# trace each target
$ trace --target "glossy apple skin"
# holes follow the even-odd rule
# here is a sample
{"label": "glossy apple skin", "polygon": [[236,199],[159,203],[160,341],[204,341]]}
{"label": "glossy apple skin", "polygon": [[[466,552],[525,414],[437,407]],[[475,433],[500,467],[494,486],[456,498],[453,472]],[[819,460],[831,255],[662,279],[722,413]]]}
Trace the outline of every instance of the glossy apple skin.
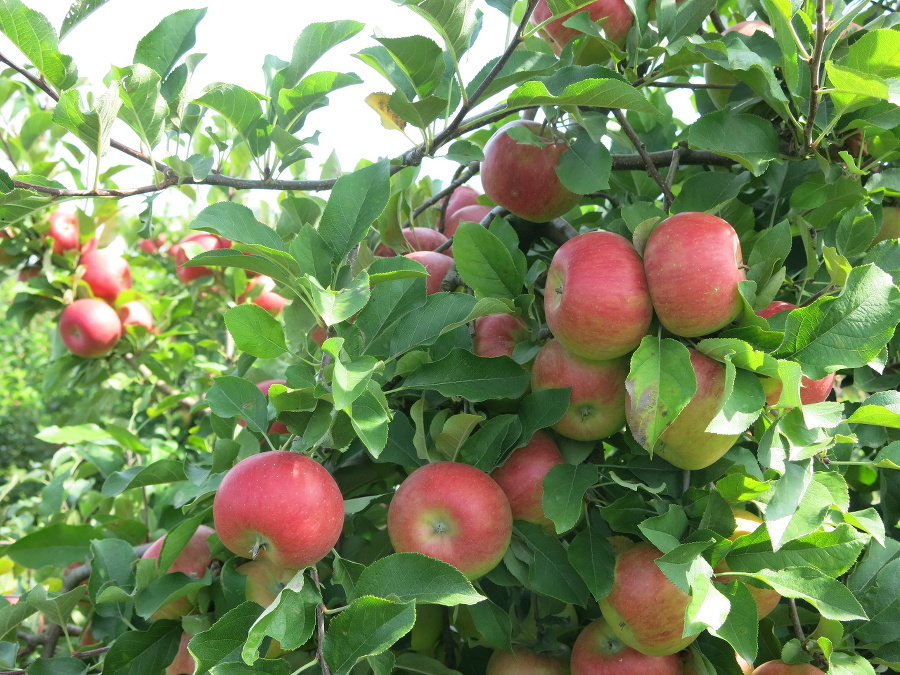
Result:
{"label": "glossy apple skin", "polygon": [[644,654],[627,645],[614,633],[605,620],[599,619],[589,624],[578,636],[573,646],[570,663],[571,675],[682,675],[682,661],[678,654],[654,656]]}
{"label": "glossy apple skin", "polygon": [[468,186],[463,185],[455,189],[451,194],[448,200],[445,212],[445,218],[451,217],[457,209],[478,204],[479,193],[474,189]]}
{"label": "glossy apple skin", "polygon": [[452,216],[448,215],[445,221],[445,225],[443,231],[448,238],[454,236],[461,221],[465,221],[479,223],[491,212],[493,207],[484,205],[476,204],[477,205],[466,206],[456,210]]}
{"label": "glossy apple skin", "polygon": [[[555,171],[563,154],[569,150],[565,142],[552,139],[550,129],[538,122],[527,120],[516,120],[501,127],[488,141],[484,149],[485,157],[481,164],[481,178],[485,193],[492,201],[506,208],[515,215],[532,222],[545,222],[565,214],[580,202],[581,196],[571,192],[562,185]],[[519,143],[506,133],[516,126],[526,127],[548,143],[542,147]]]}
{"label": "glossy apple skin", "polygon": [[[426,227],[414,227],[410,228],[402,228],[401,232],[406,242],[406,246],[402,252],[417,251],[432,251],[447,242],[448,237],[434,229]],[[373,252],[376,256],[387,257],[392,257],[397,255],[395,250],[383,242],[378,244]]]}
{"label": "glossy apple skin", "polygon": [[47,234],[53,238],[52,250],[54,254],[61,255],[70,250],[78,250],[80,246],[80,230],[77,218],[74,214],[65,213],[56,211],[49,216],[50,226]]}
{"label": "glossy apple skin", "polygon": [[204,251],[231,247],[231,242],[216,235],[204,232],[197,232],[184,237],[175,245],[170,248],[170,253],[174,258],[176,265],[176,274],[183,283],[188,283],[201,277],[213,275],[213,271],[206,267],[182,267],[194,254],[189,254],[183,247],[187,244],[192,243]]}
{"label": "glossy apple skin", "polygon": [[548,272],[544,296],[544,307],[548,326],[556,339],[569,351],[587,359],[600,360],[615,358],[633,351],[646,334],[653,316],[653,309],[641,258],[628,240],[615,233],[595,231],[578,235],[565,243],[555,253]]}
{"label": "glossy apple skin", "polygon": [[456,567],[469,579],[475,579],[487,573],[498,564],[509,546],[512,530],[512,513],[508,500],[499,485],[484,472],[472,466],[454,462],[437,462],[417,468],[403,481],[391,500],[387,520],[387,531],[395,552],[417,552],[446,562]]}
{"label": "glossy apple skin", "polygon": [[94,295],[109,302],[114,302],[121,291],[131,288],[132,282],[130,266],[124,258],[106,249],[91,251],[83,255],[78,263],[86,268],[82,280],[87,283]]}
{"label": "glossy apple skin", "polygon": [[[166,572],[173,573],[182,573],[194,578],[203,578],[212,560],[208,539],[215,531],[207,525],[200,525]],[[193,608],[193,602],[189,597],[184,596],[162,607],[151,616],[152,620],[165,619],[179,619],[190,612]],[[166,537],[160,537],[143,553],[142,558],[158,560]]]}
{"label": "glossy apple skin", "polygon": [[[714,63],[706,63],[704,67],[704,76],[707,84],[724,84],[737,85],[738,79],[730,72]],[[762,21],[756,20],[749,20],[740,22],[726,29],[723,35],[734,31],[749,37],[759,30],[774,38],[774,32],[770,25]],[[720,110],[726,107],[732,91],[731,89],[708,89],[707,91],[715,107]]]}
{"label": "glossy apple skin", "polygon": [[551,656],[538,654],[516,645],[512,651],[494,651],[486,666],[485,675],[567,675],[567,670],[564,663],[560,660]]}
{"label": "glossy apple skin", "polygon": [[[602,30],[609,40],[620,45],[624,44],[626,37],[633,23],[634,17],[624,0],[595,0],[595,1],[544,26],[543,30],[552,40],[551,46],[558,55],[567,44],[577,37],[585,34],[562,24],[579,12],[587,11],[592,21],[597,22],[605,18],[602,26]],[[552,13],[546,0],[539,0],[532,14],[532,22],[536,25],[545,21],[551,17]]]}
{"label": "glossy apple skin", "polygon": [[763,664],[752,671],[751,675],[825,675],[824,671],[810,664],[799,664],[789,665],[780,660],[775,660]]}
{"label": "glossy apple skin", "polygon": [[344,520],[343,498],[335,480],[324,467],[307,456],[285,451],[270,451],[251,456],[240,461],[226,474],[215,496],[213,510],[216,530],[223,545],[236,554],[252,559],[254,547],[260,546],[257,558],[265,559],[282,568],[299,569],[313,565],[324,557],[334,546],[340,536]]}
{"label": "glossy apple skin", "polygon": [[[287,303],[287,298],[273,291],[276,285],[273,279],[264,275],[260,275],[253,278],[248,284],[247,289],[238,299],[238,303],[243,303],[249,298],[250,302],[262,308],[268,312],[273,316],[278,316],[283,310]],[[262,290],[253,295],[255,287],[260,287]]]}
{"label": "glossy apple skin", "polygon": [[93,299],[80,299],[65,308],[59,320],[59,329],[62,340],[71,353],[88,358],[100,358],[110,353],[122,337],[122,325],[118,315],[112,307],[101,300]]}
{"label": "glossy apple skin", "polygon": [[512,356],[516,345],[520,342],[529,338],[532,334],[523,320],[510,314],[500,313],[480,317],[475,320],[473,344],[473,350],[475,354],[483,357]]}
{"label": "glossy apple skin", "polygon": [[[776,591],[770,588],[761,588],[745,584],[745,586],[751,594],[757,606],[758,619],[761,619],[768,615],[777,606],[781,599],[781,595]],[[736,523],[735,532],[728,538],[732,541],[755,531],[764,521],[756,515],[743,509],[732,508]],[[729,583],[734,580],[741,581],[741,578],[726,574],[731,569],[728,565],[727,556],[713,569],[717,573],[713,580],[722,583]]]}
{"label": "glossy apple skin", "polygon": [[117,310],[123,326],[134,325],[138,325],[142,326],[149,332],[153,332],[154,322],[153,315],[147,307],[141,301],[133,300],[122,304]]}
{"label": "glossy apple skin", "polygon": [[[697,380],[697,391],[678,416],[659,436],[659,443],[653,452],[678,468],[692,470],[706,468],[723,456],[734,444],[741,434],[728,435],[710,433],[705,430],[717,413],[723,402],[726,372],[724,365],[694,350],[689,349],[691,363]],[[639,417],[640,413],[628,396],[627,411],[629,421]]]}
{"label": "glossy apple skin", "polygon": [[685,212],[667,218],[649,235],[644,252],[644,267],[650,295],[656,315],[666,329],[680,337],[698,337],[715,332],[737,319],[742,310],[742,300],[738,291],[738,283],[745,279],[741,249],[737,234],[728,222],[709,213]]}
{"label": "glossy apple skin", "polygon": [[235,569],[238,573],[247,577],[246,583],[245,596],[247,600],[255,602],[265,608],[272,604],[280,592],[292,578],[296,574],[295,570],[281,568],[275,565],[270,560],[258,559],[243,564]]}
{"label": "glossy apple skin", "polygon": [[542,501],[544,492],[543,487],[543,480],[552,467],[566,463],[554,440],[544,432],[538,431],[525,446],[515,449],[503,465],[493,470],[491,476],[502,489],[509,502],[514,519],[520,519],[538,524],[551,532],[554,528],[553,522],[545,515]]}
{"label": "glossy apple skin", "polygon": [[179,643],[179,647],[174,660],[165,670],[165,675],[193,675],[196,665],[193,656],[189,653],[187,645],[192,636],[184,632]]}
{"label": "glossy apple skin", "polygon": [[[802,405],[806,405],[818,403],[825,401],[833,389],[835,377],[835,373],[832,373],[818,380],[813,380],[804,375],[801,379],[800,399]],[[762,377],[761,382],[766,395],[766,403],[771,406],[776,405],[781,395],[783,386],[780,380],[776,378]],[[768,306],[756,313],[761,317],[768,318],[782,312],[797,309],[796,305],[781,301],[773,301]]]}
{"label": "glossy apple skin", "polygon": [[448,272],[453,265],[453,259],[442,253],[437,253],[433,251],[414,251],[405,255],[405,256],[418,262],[425,267],[429,275],[426,280],[426,292],[428,295],[439,292],[446,276]]}
{"label": "glossy apple skin", "polygon": [[554,388],[572,387],[569,407],[564,417],[550,428],[565,436],[577,440],[597,440],[605,438],[621,429],[625,423],[626,380],[629,369],[629,358],[623,357],[602,361],[588,360],[568,351],[556,340],[549,340],[536,357],[533,368],[531,385],[533,391]]}
{"label": "glossy apple skin", "polygon": [[683,637],[685,611],[691,597],[670,581],[656,565],[655,560],[662,556],[662,552],[648,543],[639,543],[625,550],[617,556],[614,572],[614,582],[610,594],[599,602],[603,616],[615,634],[627,645],[648,656],[663,656],[679,652],[696,639],[697,635]]}

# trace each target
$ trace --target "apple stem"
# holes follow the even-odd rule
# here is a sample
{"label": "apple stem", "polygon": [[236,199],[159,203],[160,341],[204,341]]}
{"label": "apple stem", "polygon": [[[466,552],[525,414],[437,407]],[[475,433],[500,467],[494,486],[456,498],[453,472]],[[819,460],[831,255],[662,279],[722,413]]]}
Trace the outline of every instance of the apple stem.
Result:
{"label": "apple stem", "polygon": [[798,639],[802,644],[807,640],[800,621],[796,600],[793,598],[788,598],[789,612],[792,622],[795,634]]}
{"label": "apple stem", "polygon": [[266,547],[266,542],[261,539],[257,539],[253,546],[249,551],[251,560],[255,560],[261,551],[264,551]]}

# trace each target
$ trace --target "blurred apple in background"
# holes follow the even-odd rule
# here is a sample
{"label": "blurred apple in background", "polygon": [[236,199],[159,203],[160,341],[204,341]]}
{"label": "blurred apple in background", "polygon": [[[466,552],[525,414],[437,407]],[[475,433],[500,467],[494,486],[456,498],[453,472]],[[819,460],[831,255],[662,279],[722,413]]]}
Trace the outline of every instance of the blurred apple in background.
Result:
{"label": "blurred apple in background", "polygon": [[59,322],[59,331],[63,342],[72,354],[89,358],[100,358],[110,353],[122,337],[122,324],[118,314],[111,306],[102,300],[85,298],[77,300],[63,310]]}

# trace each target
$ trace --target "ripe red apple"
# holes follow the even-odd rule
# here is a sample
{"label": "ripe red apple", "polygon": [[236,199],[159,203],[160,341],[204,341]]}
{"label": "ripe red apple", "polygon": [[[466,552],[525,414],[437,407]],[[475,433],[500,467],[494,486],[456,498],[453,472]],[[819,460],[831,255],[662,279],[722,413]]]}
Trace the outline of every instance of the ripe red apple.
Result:
{"label": "ripe red apple", "polygon": [[567,675],[568,671],[561,659],[546,655],[538,654],[519,646],[514,646],[512,651],[494,651],[486,666],[485,675]]}
{"label": "ripe red apple", "polygon": [[[516,120],[503,126],[489,139],[484,149],[484,159],[481,164],[481,178],[485,193],[490,199],[523,219],[534,222],[545,222],[563,215],[579,203],[581,196],[570,191],[561,183],[555,171],[563,154],[568,151],[568,145],[547,125],[528,120]],[[518,127],[528,129],[544,143],[540,146],[520,143],[508,135],[509,131]]]}
{"label": "ripe red apple", "polygon": [[[238,299],[238,303],[244,303],[249,298],[250,302],[264,309],[273,316],[278,316],[282,311],[287,303],[287,299],[274,291],[276,285],[274,280],[267,276],[259,275],[249,281],[247,288],[244,292]],[[257,287],[261,290],[256,292]]]}
{"label": "ripe red apple", "polygon": [[457,210],[464,207],[478,204],[479,193],[474,189],[468,186],[463,185],[455,189],[450,195],[445,212],[445,218],[449,218]]}
{"label": "ripe red apple", "polygon": [[54,254],[61,255],[70,250],[77,250],[80,246],[80,230],[77,217],[75,214],[64,213],[60,211],[56,211],[49,215],[50,226],[47,235],[53,238],[52,250]]}
{"label": "ripe red apple", "polygon": [[539,430],[526,445],[515,450],[501,467],[497,468],[490,474],[503,491],[509,502],[513,518],[532,522],[552,531],[554,527],[553,522],[545,515],[542,502],[544,492],[543,481],[547,474],[553,466],[564,464],[565,460],[551,437]]}
{"label": "ripe red apple", "polygon": [[[772,588],[760,588],[745,583],[757,606],[758,618],[761,619],[768,615],[780,602],[782,596]],[[731,541],[755,531],[763,521],[756,515],[743,509],[732,508],[736,523],[736,528],[733,534],[728,537]],[[713,579],[718,582],[729,583],[736,579],[740,581],[741,577],[725,574],[730,568],[725,557],[714,569],[717,574]]]}
{"label": "ripe red apple", "polygon": [[[402,228],[401,231],[407,243],[407,247],[404,252],[409,251],[432,251],[447,242],[448,237],[434,229],[426,227],[414,227],[410,228]],[[394,249],[382,242],[377,245],[374,251],[375,256],[390,257],[398,255]]]}
{"label": "ripe red apple", "polygon": [[[550,39],[550,44],[558,56],[566,45],[577,37],[584,35],[581,31],[562,25],[570,18],[579,12],[588,11],[591,21],[602,22],[601,27],[603,32],[610,41],[620,45],[624,44],[625,40],[634,20],[633,14],[624,0],[596,0],[547,24],[542,29]],[[532,23],[538,24],[550,19],[552,13],[546,0],[539,0],[532,14]]]}
{"label": "ripe red apple", "polygon": [[321,347],[324,342],[327,338],[327,330],[322,326],[317,326],[311,331],[310,336],[314,343]]}
{"label": "ripe red apple", "polygon": [[824,671],[810,664],[797,664],[789,665],[780,660],[774,660],[763,664],[752,671],[751,675],[825,675]]}
{"label": "ripe red apple", "polygon": [[297,572],[295,570],[278,567],[269,560],[265,559],[257,559],[243,564],[236,568],[237,572],[247,577],[246,583],[245,596],[247,600],[255,602],[264,608],[269,607],[281,591]]}
{"label": "ripe red apple", "polygon": [[[706,429],[723,404],[726,373],[724,365],[694,350],[689,348],[691,362],[697,381],[697,391],[682,411],[660,435],[654,452],[678,468],[690,470],[698,470],[711,465],[725,454],[734,444],[740,434],[731,435],[710,433]],[[640,414],[629,395],[627,406],[627,414],[630,425]]]}
{"label": "ripe red apple", "polygon": [[198,232],[186,236],[170,248],[170,252],[176,263],[176,273],[183,283],[188,283],[198,278],[213,275],[212,270],[206,267],[183,267],[182,265],[195,255],[195,251],[198,247],[202,252],[223,248],[231,247],[231,242],[219,236],[204,232]]}
{"label": "ripe red apple", "polygon": [[[801,379],[800,399],[803,406],[822,402],[827,399],[833,388],[836,373],[832,373],[818,380],[813,380],[804,375]],[[782,393],[783,385],[779,379],[772,377],[762,377],[761,382],[766,395],[766,403],[771,406],[776,405]],[[773,301],[768,306],[756,313],[761,317],[768,318],[776,314],[797,309],[797,306],[790,303],[779,301]]]}
{"label": "ripe red apple", "polygon": [[112,303],[121,291],[131,288],[132,282],[130,266],[124,258],[107,249],[91,251],[82,255],[79,264],[86,268],[82,279],[90,287],[93,295]]}
{"label": "ripe red apple", "polygon": [[475,320],[473,344],[474,353],[483,357],[494,357],[504,355],[512,357],[516,344],[531,337],[531,332],[522,319],[503,313],[482,316]]}
{"label": "ripe red apple", "polygon": [[736,232],[726,220],[705,213],[685,212],[667,218],[649,235],[644,252],[644,266],[651,299],[656,315],[666,329],[681,337],[696,337],[715,332],[735,320],[741,313],[743,304],[738,289],[738,283],[745,279],[740,243]]}
{"label": "ripe red apple", "polygon": [[448,272],[453,265],[453,259],[442,253],[437,253],[433,251],[415,251],[405,254],[405,256],[418,262],[425,267],[429,275],[426,280],[426,294],[432,294],[440,291],[444,280]]}
{"label": "ripe red apple", "polygon": [[[704,76],[708,84],[736,85],[739,81],[731,72],[713,63],[706,63],[704,67]],[[736,32],[748,36],[752,35],[759,30],[774,38],[774,32],[770,25],[762,21],[754,20],[740,22],[726,29],[723,35],[732,32]],[[725,108],[731,95],[732,89],[727,88],[717,89],[706,90],[717,109],[721,110]]]}
{"label": "ripe red apple", "polygon": [[882,224],[879,232],[875,238],[871,246],[873,246],[885,240],[900,238],[900,207],[886,206],[882,212]]}
{"label": "ripe red apple", "polygon": [[123,326],[132,325],[138,325],[142,326],[149,332],[153,332],[154,322],[153,315],[147,307],[141,301],[133,300],[122,304],[117,310]]}
{"label": "ripe red apple", "polygon": [[248,457],[240,461],[226,474],[215,496],[213,510],[216,530],[223,545],[236,554],[253,559],[265,559],[280,567],[298,569],[313,565],[329,552],[340,536],[344,520],[343,498],[335,480],[322,465],[305,455],[283,451],[270,451]]}
{"label": "ripe red apple", "polygon": [[656,559],[663,553],[649,543],[640,543],[626,549],[617,556],[612,590],[608,596],[600,600],[600,609],[610,628],[625,644],[648,656],[663,656],[679,652],[696,639],[697,634],[683,638],[685,611],[691,598],[665,576],[656,564]]}
{"label": "ripe red apple", "polygon": [[396,552],[419,552],[453,565],[469,579],[474,579],[487,573],[498,564],[509,546],[512,530],[512,514],[508,500],[499,485],[484,472],[472,466],[454,462],[437,462],[417,468],[403,481],[391,500],[387,520],[387,532]]}
{"label": "ripe red apple", "polygon": [[90,358],[99,358],[107,355],[112,351],[122,336],[122,325],[117,312],[108,304],[98,299],[80,299],[65,308],[60,318],[59,329],[62,340],[68,349],[75,355]]}
{"label": "ripe red apple", "polygon": [[193,675],[196,665],[193,657],[188,650],[188,643],[192,636],[186,633],[183,633],[179,643],[179,647],[175,657],[171,664],[165,669],[165,675]]}
{"label": "ripe red apple", "polygon": [[614,633],[605,620],[599,619],[591,623],[580,632],[573,646],[570,663],[571,675],[633,675],[639,673],[646,675],[682,675],[682,660],[678,654],[659,656],[646,655],[627,645]]}
{"label": "ripe red apple", "polygon": [[467,206],[460,208],[455,211],[445,219],[444,233],[448,238],[454,236],[461,221],[480,223],[492,210],[493,207],[484,205],[476,204],[477,205]]}
{"label": "ripe red apple", "polygon": [[625,357],[601,361],[588,360],[568,351],[556,340],[549,340],[537,355],[533,367],[531,385],[534,392],[545,389],[572,387],[569,407],[563,418],[550,427],[564,436],[577,440],[599,440],[619,431],[625,423],[625,382],[629,369],[629,359]]}
{"label": "ripe red apple", "polygon": [[547,323],[554,336],[567,350],[587,359],[600,360],[615,358],[633,351],[646,334],[652,319],[653,309],[641,259],[629,241],[622,236],[611,232],[594,231],[578,235],[565,243],[555,253],[548,271],[544,297],[544,305]]}
{"label": "ripe red apple", "polygon": [[[195,578],[202,578],[212,561],[208,539],[215,531],[208,526],[200,525],[166,572],[179,572]],[[150,617],[154,620],[161,619],[179,619],[190,612],[193,608],[193,600],[186,595],[160,608]],[[158,560],[166,537],[160,537],[143,553],[142,558]]]}

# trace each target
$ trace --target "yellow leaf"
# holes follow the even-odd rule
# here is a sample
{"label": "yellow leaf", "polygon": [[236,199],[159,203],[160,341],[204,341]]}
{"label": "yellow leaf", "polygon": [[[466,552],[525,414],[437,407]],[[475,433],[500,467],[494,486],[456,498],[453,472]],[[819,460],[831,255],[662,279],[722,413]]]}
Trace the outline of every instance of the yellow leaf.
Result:
{"label": "yellow leaf", "polygon": [[402,132],[406,126],[406,122],[391,110],[389,104],[390,95],[382,92],[375,92],[366,97],[365,102],[378,113],[381,118],[383,127],[390,129],[395,129]]}

